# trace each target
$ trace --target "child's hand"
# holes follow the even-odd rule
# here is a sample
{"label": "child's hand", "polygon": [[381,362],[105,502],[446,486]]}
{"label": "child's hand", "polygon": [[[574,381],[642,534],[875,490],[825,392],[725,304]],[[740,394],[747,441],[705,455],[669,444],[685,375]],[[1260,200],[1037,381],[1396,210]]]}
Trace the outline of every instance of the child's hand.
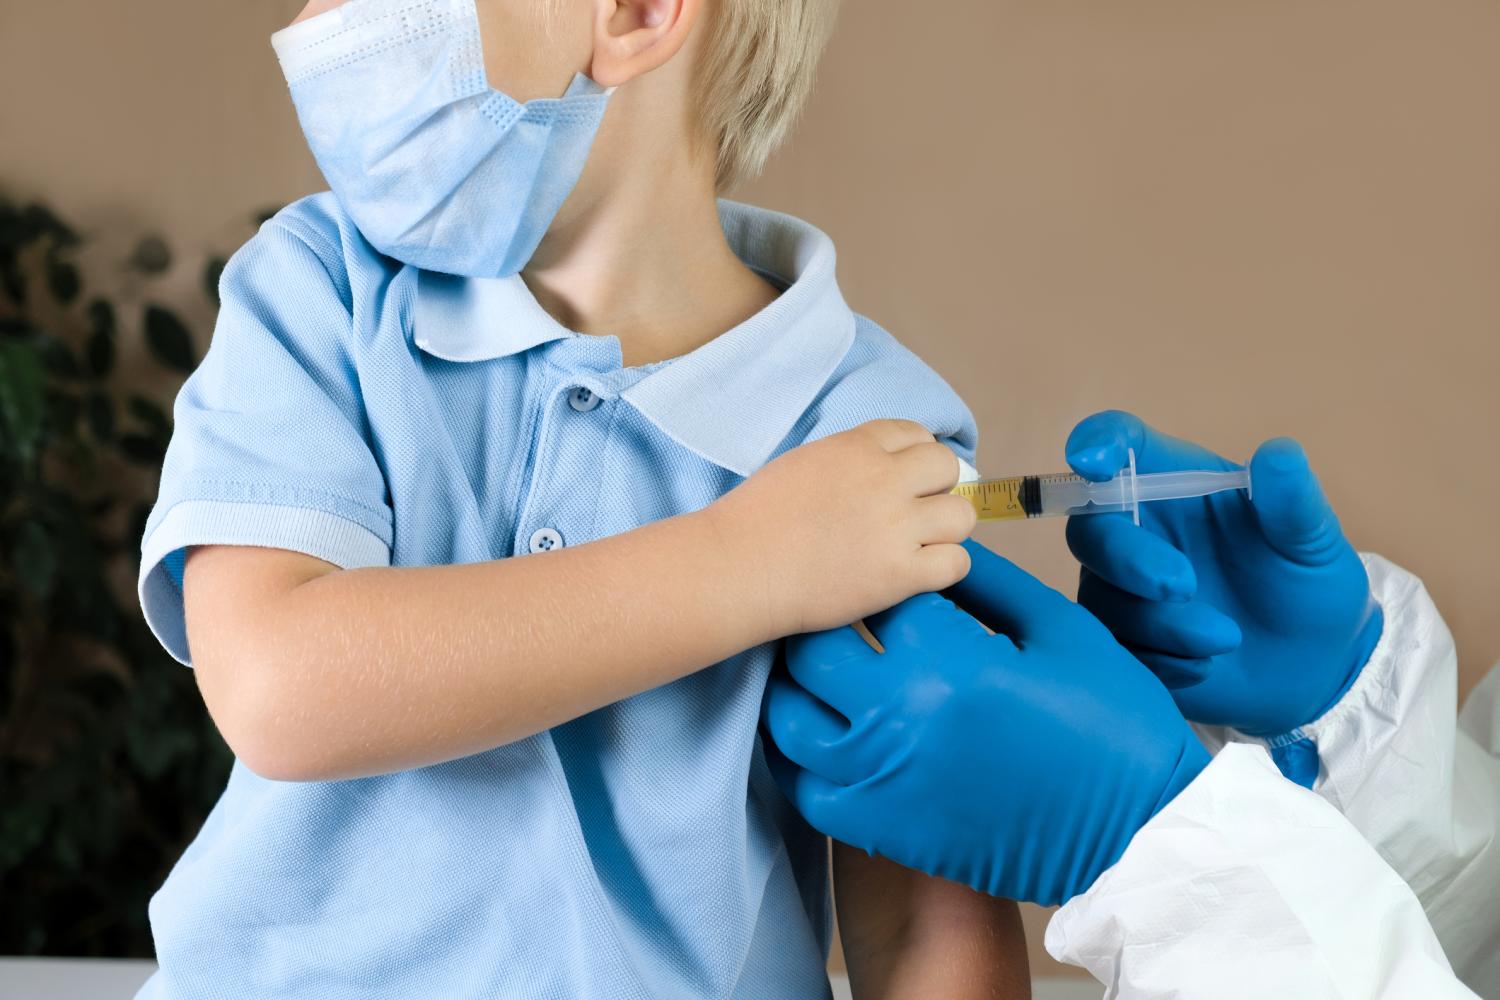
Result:
{"label": "child's hand", "polygon": [[960,544],[975,528],[976,514],[967,499],[950,495],[960,471],[956,455],[919,424],[901,420],[879,420],[794,449],[764,467],[706,511],[717,521],[732,557],[727,573],[740,574],[757,589],[753,598],[764,599],[770,630],[777,636],[836,627],[885,609],[915,594],[948,588],[966,576],[970,559]]}

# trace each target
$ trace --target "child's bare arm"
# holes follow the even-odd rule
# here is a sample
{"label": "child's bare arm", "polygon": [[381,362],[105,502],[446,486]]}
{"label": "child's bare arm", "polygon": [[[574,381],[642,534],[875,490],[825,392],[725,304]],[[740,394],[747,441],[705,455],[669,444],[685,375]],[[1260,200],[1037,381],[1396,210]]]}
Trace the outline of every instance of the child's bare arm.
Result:
{"label": "child's bare arm", "polygon": [[[343,570],[307,555],[276,549],[209,547],[191,551],[184,580],[188,633],[201,692],[225,739],[252,770],[281,780],[324,780],[396,771],[468,755],[516,740],[687,674],[766,640],[845,623],[922,591],[950,586],[967,572],[967,554],[957,544],[974,526],[968,501],[945,495],[958,477],[953,453],[914,423],[882,420],[789,452],[706,509],[575,548],[477,565]],[[833,484],[857,490],[859,509],[844,509]]]}
{"label": "child's bare arm", "polygon": [[842,942],[855,1000],[916,1000],[935,996],[951,1000],[1029,1000],[1031,993],[1025,940],[1016,903],[979,894],[968,887],[922,874],[841,844],[834,843],[835,896]]}

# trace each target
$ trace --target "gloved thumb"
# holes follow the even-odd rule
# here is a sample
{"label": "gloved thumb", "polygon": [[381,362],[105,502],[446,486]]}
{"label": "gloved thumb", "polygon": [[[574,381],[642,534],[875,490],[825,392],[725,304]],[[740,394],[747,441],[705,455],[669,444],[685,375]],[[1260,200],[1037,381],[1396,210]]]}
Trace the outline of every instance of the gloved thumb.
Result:
{"label": "gloved thumb", "polygon": [[1327,500],[1301,446],[1290,438],[1278,438],[1263,443],[1251,459],[1252,503],[1266,541],[1286,558],[1303,565],[1317,565],[1336,556],[1342,541],[1342,532],[1337,518]]}

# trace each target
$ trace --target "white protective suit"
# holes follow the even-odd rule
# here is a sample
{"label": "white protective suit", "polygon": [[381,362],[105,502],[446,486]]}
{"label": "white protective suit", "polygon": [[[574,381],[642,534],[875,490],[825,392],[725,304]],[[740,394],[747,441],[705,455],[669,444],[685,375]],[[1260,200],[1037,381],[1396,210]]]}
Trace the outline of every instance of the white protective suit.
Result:
{"label": "white protective suit", "polygon": [[1262,745],[1232,732],[1203,732],[1211,742],[1228,742],[1203,774],[1140,831],[1119,862],[1055,915],[1046,934],[1046,948],[1056,959],[1086,967],[1107,986],[1106,1000],[1296,997],[1300,1000],[1445,1000],[1478,996],[1500,1000],[1500,666],[1476,688],[1456,722],[1456,655],[1451,635],[1419,579],[1376,556],[1365,557],[1373,592],[1385,613],[1384,633],[1367,666],[1340,703],[1304,731],[1317,745],[1323,767],[1311,793],[1281,778]]}

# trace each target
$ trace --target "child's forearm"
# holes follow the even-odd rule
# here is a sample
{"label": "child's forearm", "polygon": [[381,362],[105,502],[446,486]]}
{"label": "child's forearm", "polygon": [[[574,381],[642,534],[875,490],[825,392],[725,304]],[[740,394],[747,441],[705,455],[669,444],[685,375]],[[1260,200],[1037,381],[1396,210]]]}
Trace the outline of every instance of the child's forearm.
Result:
{"label": "child's forearm", "polygon": [[539,555],[472,565],[342,571],[308,556],[273,549],[209,548],[193,550],[185,578],[189,631],[200,687],[217,723],[242,760],[260,773],[285,780],[322,780],[390,772],[453,759],[514,741],[682,676],[776,636],[748,553],[734,552],[715,520],[705,512],[663,521],[595,543]]}
{"label": "child's forearm", "polygon": [[188,637],[202,695],[222,733],[244,763],[265,776],[289,780],[323,780],[389,772],[446,761],[512,742],[700,669],[767,640],[847,624],[922,591],[946,589],[968,572],[968,555],[958,544],[974,526],[975,510],[964,498],[947,495],[958,475],[954,454],[918,425],[902,421],[874,421],[781,454],[707,508],[577,547],[478,565],[347,570],[295,551],[237,546],[194,548],[183,579]]}
{"label": "child's forearm", "polygon": [[936,997],[963,1000],[1026,1000],[1031,994],[1024,934],[1015,902],[981,895],[965,886],[927,876],[841,844],[834,843],[835,894],[842,942],[855,1000],[903,1000]]}

